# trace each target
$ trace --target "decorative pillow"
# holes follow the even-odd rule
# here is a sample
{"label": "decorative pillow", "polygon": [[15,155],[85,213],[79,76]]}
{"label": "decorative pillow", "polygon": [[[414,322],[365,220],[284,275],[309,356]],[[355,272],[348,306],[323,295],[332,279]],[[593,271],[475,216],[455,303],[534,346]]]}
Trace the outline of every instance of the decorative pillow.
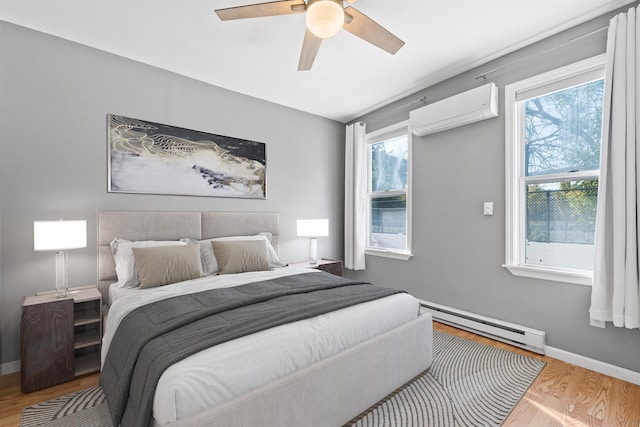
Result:
{"label": "decorative pillow", "polygon": [[182,246],[166,246],[139,248],[132,248],[136,267],[140,283],[140,288],[147,288],[161,286],[201,277],[201,272],[200,251],[198,246],[194,245],[186,245]]}
{"label": "decorative pillow", "polygon": [[232,274],[245,272],[270,270],[271,266],[269,260],[266,240],[228,240],[224,241],[215,239],[211,242],[218,265],[220,274]]}
{"label": "decorative pillow", "polygon": [[247,241],[254,240],[262,240],[266,241],[270,264],[271,268],[282,267],[286,266],[287,264],[281,261],[277,253],[270,242],[272,233],[266,232],[251,236],[232,236],[209,239],[198,241],[193,239],[187,238],[181,239],[179,240],[188,244],[192,244],[199,242],[200,246],[201,259],[202,263],[202,271],[204,276],[215,274],[219,272],[218,262],[216,259],[211,242],[214,241],[226,241],[243,240]]}
{"label": "decorative pillow", "polygon": [[117,286],[123,288],[130,288],[139,286],[139,280],[135,265],[135,259],[133,255],[132,248],[137,247],[148,247],[167,246],[186,245],[186,243],[178,241],[132,241],[116,238],[110,243],[111,251],[114,257],[115,267],[118,280]]}

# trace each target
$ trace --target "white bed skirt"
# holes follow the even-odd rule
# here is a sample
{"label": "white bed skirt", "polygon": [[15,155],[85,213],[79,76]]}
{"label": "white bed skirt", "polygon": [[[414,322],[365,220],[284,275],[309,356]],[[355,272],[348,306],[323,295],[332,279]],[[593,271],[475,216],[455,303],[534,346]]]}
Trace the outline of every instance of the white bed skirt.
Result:
{"label": "white bed skirt", "polygon": [[166,425],[174,427],[209,426],[240,427],[259,427],[314,426],[338,427],[348,421],[429,367],[432,362],[432,319],[430,314],[424,313],[417,319],[270,384],[209,410]]}

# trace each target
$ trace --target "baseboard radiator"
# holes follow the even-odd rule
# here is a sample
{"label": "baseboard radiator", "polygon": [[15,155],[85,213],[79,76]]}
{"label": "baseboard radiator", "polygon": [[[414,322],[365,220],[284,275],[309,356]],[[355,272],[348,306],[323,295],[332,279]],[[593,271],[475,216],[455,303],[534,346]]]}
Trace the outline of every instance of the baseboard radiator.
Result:
{"label": "baseboard radiator", "polygon": [[541,354],[544,354],[545,342],[545,332],[540,331],[528,328],[518,325],[481,316],[467,312],[425,301],[421,301],[422,310],[431,313],[434,320],[461,329],[465,330]]}

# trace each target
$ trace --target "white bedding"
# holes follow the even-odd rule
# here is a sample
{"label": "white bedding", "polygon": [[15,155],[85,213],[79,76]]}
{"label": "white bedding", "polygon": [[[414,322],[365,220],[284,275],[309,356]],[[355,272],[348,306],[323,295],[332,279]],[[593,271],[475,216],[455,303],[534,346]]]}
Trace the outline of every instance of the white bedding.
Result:
{"label": "white bedding", "polygon": [[[154,400],[153,415],[157,424],[164,424],[181,419],[228,401],[249,391],[258,388],[405,323],[418,317],[419,301],[407,294],[397,294],[391,296],[294,323],[270,329],[216,346],[191,356],[169,368],[160,379]],[[270,271],[214,276],[152,289],[128,289],[109,294],[116,297],[109,311],[102,348],[104,360],[115,329],[125,315],[138,306],[182,293],[197,292],[207,289],[227,287],[304,272],[312,274],[317,270],[289,267]]]}

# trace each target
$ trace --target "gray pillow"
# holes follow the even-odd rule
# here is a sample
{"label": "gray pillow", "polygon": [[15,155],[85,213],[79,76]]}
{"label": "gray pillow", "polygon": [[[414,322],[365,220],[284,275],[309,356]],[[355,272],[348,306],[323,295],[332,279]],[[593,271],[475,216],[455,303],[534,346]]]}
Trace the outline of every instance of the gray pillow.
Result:
{"label": "gray pillow", "polygon": [[254,271],[265,271],[271,268],[267,246],[267,240],[213,240],[211,242],[218,265],[220,274],[231,274]]}
{"label": "gray pillow", "polygon": [[166,246],[142,248],[132,248],[133,253],[138,276],[140,280],[140,288],[147,288],[165,285],[193,279],[201,277],[200,251],[198,245],[186,245],[182,246]]}

